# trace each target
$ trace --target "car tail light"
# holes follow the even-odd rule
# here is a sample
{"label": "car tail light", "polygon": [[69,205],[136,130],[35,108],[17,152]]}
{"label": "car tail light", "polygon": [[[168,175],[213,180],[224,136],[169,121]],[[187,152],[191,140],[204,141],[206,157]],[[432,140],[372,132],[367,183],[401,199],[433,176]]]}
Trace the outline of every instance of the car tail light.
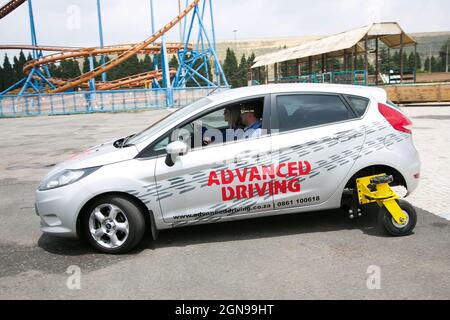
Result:
{"label": "car tail light", "polygon": [[413,132],[411,130],[413,122],[400,112],[384,104],[380,103],[378,105],[379,111],[393,127],[394,129],[410,134]]}

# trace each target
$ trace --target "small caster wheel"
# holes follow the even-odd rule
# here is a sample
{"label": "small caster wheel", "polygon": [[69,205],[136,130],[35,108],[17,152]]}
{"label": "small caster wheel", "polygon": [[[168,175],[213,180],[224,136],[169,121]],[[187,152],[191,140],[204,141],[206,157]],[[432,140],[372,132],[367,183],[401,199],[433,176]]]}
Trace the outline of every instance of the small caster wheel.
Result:
{"label": "small caster wheel", "polygon": [[396,200],[398,204],[406,216],[406,224],[398,224],[393,218],[389,212],[385,207],[380,208],[379,213],[379,221],[380,223],[388,234],[394,236],[405,236],[411,234],[415,227],[417,222],[417,216],[415,208],[408,202],[404,200]]}

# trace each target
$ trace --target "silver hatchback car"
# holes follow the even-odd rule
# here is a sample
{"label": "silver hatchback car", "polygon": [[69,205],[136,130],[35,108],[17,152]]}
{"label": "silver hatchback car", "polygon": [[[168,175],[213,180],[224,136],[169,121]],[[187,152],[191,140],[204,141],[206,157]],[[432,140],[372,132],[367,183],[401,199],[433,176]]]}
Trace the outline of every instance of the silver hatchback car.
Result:
{"label": "silver hatchback car", "polygon": [[[97,250],[109,253],[124,253],[135,247],[142,239],[146,229],[150,229],[155,239],[159,230],[198,224],[302,212],[342,208],[349,209],[356,192],[356,179],[374,174],[386,174],[392,176],[392,185],[406,187],[408,195],[417,187],[420,175],[420,160],[413,143],[410,120],[388,100],[384,89],[339,85],[287,84],[258,86],[225,91],[209,96],[178,110],[139,133],[91,148],[56,166],[44,179],[36,192],[36,210],[41,219],[42,232],[57,236],[86,238]],[[384,228],[392,235],[410,234],[416,223],[415,212],[401,207],[409,215],[405,224],[399,225],[392,219],[383,219]]]}

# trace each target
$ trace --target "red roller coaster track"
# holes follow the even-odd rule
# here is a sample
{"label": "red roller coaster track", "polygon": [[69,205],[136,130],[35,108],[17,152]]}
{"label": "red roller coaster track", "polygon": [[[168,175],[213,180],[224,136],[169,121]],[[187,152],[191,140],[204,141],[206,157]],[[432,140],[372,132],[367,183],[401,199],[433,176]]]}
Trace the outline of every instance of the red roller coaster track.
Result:
{"label": "red roller coaster track", "polygon": [[[57,88],[48,90],[51,94],[65,91],[78,86],[85,86],[90,79],[94,78],[123,63],[136,54],[157,54],[161,52],[161,45],[154,42],[160,38],[177,24],[198,4],[200,0],[192,0],[192,2],[176,17],[154,34],[145,40],[136,44],[132,44],[109,46],[101,48],[96,47],[92,48],[78,48],[51,46],[4,45],[0,45],[0,50],[5,49],[21,49],[30,50],[53,51],[57,53],[37,58],[26,63],[23,70],[25,74],[29,74],[33,68],[38,68],[51,63],[56,63],[64,60],[71,59],[108,54],[118,55],[108,62],[76,78],[67,80],[65,79],[51,78],[49,79]],[[105,82],[98,82],[97,87],[98,90],[108,90],[126,87],[132,87],[146,85],[154,79],[160,80],[162,76],[161,72],[154,71],[139,74],[113,81]],[[4,17],[13,11],[27,0],[12,0],[0,9],[0,19]],[[166,43],[167,53],[174,54],[179,50],[184,48],[184,44],[178,43]],[[169,75],[173,76],[175,72],[172,68]]]}

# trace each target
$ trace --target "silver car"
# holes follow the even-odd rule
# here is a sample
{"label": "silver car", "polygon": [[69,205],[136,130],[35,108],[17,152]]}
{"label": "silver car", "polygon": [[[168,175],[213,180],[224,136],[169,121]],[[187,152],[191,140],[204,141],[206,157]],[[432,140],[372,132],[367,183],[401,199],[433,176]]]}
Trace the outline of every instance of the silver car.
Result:
{"label": "silver car", "polygon": [[[342,208],[349,209],[355,192],[355,182],[357,178],[380,173],[392,175],[394,179],[393,185],[405,187],[408,195],[417,188],[420,175],[420,160],[413,143],[410,120],[388,100],[384,89],[339,85],[303,84],[257,86],[230,90],[206,97],[173,113],[139,133],[91,148],[56,166],[44,179],[36,192],[36,210],[41,219],[42,232],[57,236],[86,238],[97,250],[109,253],[123,253],[133,249],[142,239],[147,228],[156,240],[158,230],[199,224],[284,214]],[[411,216],[406,224],[399,226],[391,219],[384,219],[386,230],[393,235],[408,235],[415,226],[416,218]]]}

